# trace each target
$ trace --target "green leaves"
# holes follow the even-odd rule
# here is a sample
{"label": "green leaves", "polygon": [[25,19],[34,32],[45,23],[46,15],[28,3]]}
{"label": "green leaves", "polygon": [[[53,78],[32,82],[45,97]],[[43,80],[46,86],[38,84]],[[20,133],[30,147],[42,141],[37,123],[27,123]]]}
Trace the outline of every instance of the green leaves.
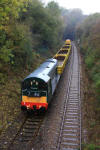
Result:
{"label": "green leaves", "polygon": [[[34,44],[33,47],[36,49],[43,47],[45,47],[47,49],[55,48],[59,44],[62,37],[63,32],[62,31],[63,26],[62,25],[61,14],[60,9],[57,3],[53,2],[50,2],[45,8],[43,5],[40,1],[36,0],[32,0],[32,3],[30,3],[26,13],[25,15],[23,12],[22,16],[22,20],[24,17],[24,22],[28,24],[29,25],[32,32],[32,36],[34,41],[33,42],[38,44]],[[60,37],[59,35],[60,33]]]}
{"label": "green leaves", "polygon": [[93,82],[93,86],[97,94],[98,99],[100,99],[100,14],[98,13],[91,15],[87,17],[85,21],[77,28],[77,34],[78,32],[77,37],[79,39],[81,39],[81,45],[85,60],[85,62],[87,66],[90,78],[91,78]]}
{"label": "green leaves", "polygon": [[84,150],[99,150],[100,148],[100,146],[93,144],[84,144],[83,146]]}
{"label": "green leaves", "polygon": [[37,59],[34,57],[34,53],[42,49],[46,52],[46,57],[48,54],[48,52],[51,56],[53,50],[57,49],[57,48],[61,42],[63,32],[62,31],[63,26],[62,22],[60,9],[57,3],[53,2],[50,2],[46,7],[38,0],[1,0],[0,3],[0,67],[1,73],[6,75],[7,74],[7,70],[17,70],[17,68],[27,68],[27,66],[29,66],[34,63],[34,59]]}
{"label": "green leaves", "polygon": [[17,29],[16,27],[18,18],[20,17],[18,13],[25,12],[27,7],[28,3],[30,0],[25,0],[27,1],[21,0],[0,0],[0,69],[2,73],[5,72],[5,66],[9,65],[8,66],[8,69],[11,65],[15,64],[15,54],[14,52],[18,47],[21,51],[20,45],[20,41],[21,41],[25,40],[25,36],[26,36],[23,32],[24,29],[27,33],[26,27],[23,26],[20,31],[20,25]]}
{"label": "green leaves", "polygon": [[6,63],[10,61],[11,51],[11,50],[6,48],[6,46],[2,47],[2,48],[0,52],[0,60]]}
{"label": "green leaves", "polygon": [[[62,9],[62,13],[64,22],[65,29],[64,34],[64,39],[68,38],[72,40],[75,40],[75,34],[77,25],[81,23],[83,21],[84,17],[84,15],[83,15],[81,10],[79,9],[66,10]],[[78,33],[79,35],[81,31],[79,31]]]}

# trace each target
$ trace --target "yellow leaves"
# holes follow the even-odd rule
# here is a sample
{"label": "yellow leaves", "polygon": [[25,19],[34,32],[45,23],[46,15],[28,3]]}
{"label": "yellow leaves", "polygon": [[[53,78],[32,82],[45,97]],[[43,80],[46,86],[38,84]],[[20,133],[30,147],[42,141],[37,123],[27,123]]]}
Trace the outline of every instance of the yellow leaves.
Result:
{"label": "yellow leaves", "polygon": [[0,13],[3,12],[3,8],[1,6],[0,9]]}
{"label": "yellow leaves", "polygon": [[0,24],[7,24],[7,23],[10,19],[11,18],[18,18],[19,16],[19,12],[21,11],[26,12],[25,6],[26,8],[28,4],[28,2],[31,0],[19,0],[21,1],[17,0],[2,0],[4,1],[1,0],[0,3]]}
{"label": "yellow leaves", "polygon": [[5,20],[8,21],[9,19],[9,17],[6,17]]}
{"label": "yellow leaves", "polygon": [[0,30],[3,30],[3,26],[1,24],[0,26]]}
{"label": "yellow leaves", "polygon": [[10,12],[10,9],[7,5],[5,8],[5,12]]}
{"label": "yellow leaves", "polygon": [[7,13],[6,15],[6,12],[2,12],[1,16],[2,14],[2,17],[6,17]]}
{"label": "yellow leaves", "polygon": [[28,11],[24,8],[21,10],[24,12]]}

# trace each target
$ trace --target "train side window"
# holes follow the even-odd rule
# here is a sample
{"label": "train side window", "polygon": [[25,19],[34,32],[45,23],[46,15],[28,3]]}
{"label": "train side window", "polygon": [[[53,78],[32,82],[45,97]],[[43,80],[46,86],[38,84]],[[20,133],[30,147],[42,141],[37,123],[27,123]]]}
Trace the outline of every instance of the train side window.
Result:
{"label": "train side window", "polygon": [[52,92],[51,91],[51,79],[48,84],[48,93]]}
{"label": "train side window", "polygon": [[55,74],[57,77],[57,69],[56,67]]}

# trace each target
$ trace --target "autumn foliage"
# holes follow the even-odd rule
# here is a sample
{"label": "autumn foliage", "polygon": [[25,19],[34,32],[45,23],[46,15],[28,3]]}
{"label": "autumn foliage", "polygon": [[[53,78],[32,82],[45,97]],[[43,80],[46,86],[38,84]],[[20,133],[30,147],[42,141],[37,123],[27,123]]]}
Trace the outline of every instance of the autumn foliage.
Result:
{"label": "autumn foliage", "polygon": [[42,48],[46,54],[47,49],[48,50],[57,48],[61,42],[62,36],[62,27],[61,14],[60,9],[57,3],[53,2],[49,3],[46,7],[38,0],[1,0],[0,3],[0,83],[3,83],[4,80],[7,75],[11,70],[13,71],[20,68],[24,69],[25,67],[29,66],[34,63],[34,59],[35,53],[42,50]]}
{"label": "autumn foliage", "polygon": [[85,59],[85,62],[88,69],[89,76],[92,81],[92,87],[97,94],[97,98],[99,101],[100,103],[100,15],[99,13],[95,13],[97,14],[91,15],[88,17],[87,18],[79,27],[78,25],[77,32],[77,39],[80,40],[80,44],[81,52],[82,52]]}

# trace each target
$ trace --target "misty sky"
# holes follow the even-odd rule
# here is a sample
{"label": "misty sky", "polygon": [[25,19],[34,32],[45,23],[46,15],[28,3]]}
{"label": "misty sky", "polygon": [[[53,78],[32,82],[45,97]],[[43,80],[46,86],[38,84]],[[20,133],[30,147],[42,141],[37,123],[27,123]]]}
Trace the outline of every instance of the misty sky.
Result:
{"label": "misty sky", "polygon": [[[66,8],[66,9],[79,8],[83,11],[84,14],[89,14],[97,12],[100,12],[100,0],[54,0],[55,2],[59,3],[59,5]],[[49,2],[53,0],[43,0],[42,0],[43,2],[47,4]]]}

